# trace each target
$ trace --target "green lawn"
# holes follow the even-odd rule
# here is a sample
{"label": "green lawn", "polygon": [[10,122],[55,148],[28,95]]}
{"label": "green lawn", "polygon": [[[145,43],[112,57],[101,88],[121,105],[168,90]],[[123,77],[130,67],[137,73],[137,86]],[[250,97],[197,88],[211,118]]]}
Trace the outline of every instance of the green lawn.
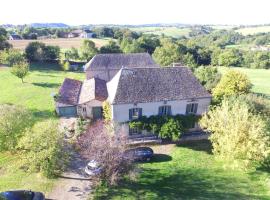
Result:
{"label": "green lawn", "polygon": [[11,74],[8,68],[2,69],[0,67],[0,89],[1,93],[0,98],[0,103],[10,103],[19,105],[23,105],[40,117],[52,117],[54,114],[54,102],[52,96],[59,88],[65,77],[75,78],[78,79],[83,80],[86,74],[82,73],[64,72],[58,69],[58,65],[54,64],[32,64],[30,73],[25,79],[25,83],[21,83],[21,80]]}
{"label": "green lawn", "polygon": [[[158,146],[154,148],[154,151],[163,154],[158,154],[151,163],[141,164],[140,165],[142,171],[136,180],[127,179],[114,188],[108,189],[104,187],[100,187],[95,194],[95,199],[125,199],[129,200],[142,199],[166,199],[170,200],[175,199],[226,199],[230,200],[235,199],[241,200],[252,199],[270,199],[270,181],[269,173],[262,171],[245,172],[236,170],[227,169],[223,168],[222,162],[215,160],[210,151],[210,145],[208,141],[202,141],[184,144],[177,146],[172,145]],[[171,150],[166,151],[167,147]]]}
{"label": "green lawn", "polygon": [[[264,94],[270,97],[270,70],[262,69],[258,69],[240,68],[234,68],[232,69],[238,70],[246,74],[247,74],[253,85],[252,91],[256,93]],[[223,67],[219,67],[219,70],[223,73],[224,73],[230,68]]]}
{"label": "green lawn", "polygon": [[[25,79],[26,83],[21,83],[21,80],[11,74],[8,68],[0,68],[0,104],[5,103],[10,103],[24,106],[33,112],[36,120],[42,120],[48,118],[54,118],[54,103],[51,95],[56,92],[66,76],[67,77],[82,79],[84,78],[84,73],[74,73],[70,72],[66,73],[58,70],[58,66],[54,64],[32,64],[29,76]],[[32,173],[28,173],[18,168],[18,162],[20,162],[20,156],[8,153],[0,153],[0,191],[11,189],[28,189],[41,191],[47,193],[51,190],[54,185],[55,181],[54,179],[49,180],[38,174]]]}

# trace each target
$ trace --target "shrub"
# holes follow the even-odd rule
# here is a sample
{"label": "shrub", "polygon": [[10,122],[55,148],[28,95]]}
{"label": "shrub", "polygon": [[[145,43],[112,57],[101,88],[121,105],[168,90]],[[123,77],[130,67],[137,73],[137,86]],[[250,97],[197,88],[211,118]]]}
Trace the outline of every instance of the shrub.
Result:
{"label": "shrub", "polygon": [[249,106],[244,102],[239,100],[235,100],[232,104],[228,99],[223,100],[221,105],[216,107],[212,110],[205,114],[200,121],[201,126],[205,128],[211,132],[210,140],[211,140],[213,147],[213,153],[227,160],[237,161],[242,160],[248,165],[255,163],[262,163],[268,157],[270,152],[269,131],[267,128],[266,121],[259,116],[250,112]]}
{"label": "shrub", "polygon": [[108,101],[104,101],[106,102],[103,102],[103,115],[104,119],[106,122],[110,122],[112,119],[111,107],[109,102]]}
{"label": "shrub", "polygon": [[23,62],[16,63],[12,65],[11,73],[21,79],[22,83],[24,83],[24,78],[28,75],[29,71],[29,64],[25,61],[21,61]]}
{"label": "shrub", "polygon": [[17,147],[20,151],[21,149],[24,153],[24,167],[30,171],[41,172],[47,177],[53,177],[61,172],[64,166],[66,156],[64,155],[63,151],[63,137],[58,131],[58,124],[51,120],[48,120],[43,122],[39,122],[32,127],[32,129],[28,129],[20,140]]}
{"label": "shrub", "polygon": [[4,105],[0,105],[0,151],[9,150],[15,150],[15,148],[19,139],[26,128],[31,125],[32,121],[30,112],[28,111],[24,108],[19,106],[2,104]]}
{"label": "shrub", "polygon": [[25,62],[26,61],[24,55],[18,50],[13,50],[9,49],[11,50],[7,51],[7,54],[5,60],[8,66],[14,66],[12,65],[17,64],[23,62]]}
{"label": "shrub", "polygon": [[168,139],[173,141],[177,141],[179,138],[183,130],[183,128],[181,124],[177,121],[173,119],[169,119],[168,122],[167,122],[163,124],[159,133],[159,137],[163,139]]}
{"label": "shrub", "polygon": [[195,70],[195,74],[196,76],[204,87],[209,91],[211,91],[217,85],[221,78],[221,74],[218,71],[216,67],[207,67],[201,66]]}

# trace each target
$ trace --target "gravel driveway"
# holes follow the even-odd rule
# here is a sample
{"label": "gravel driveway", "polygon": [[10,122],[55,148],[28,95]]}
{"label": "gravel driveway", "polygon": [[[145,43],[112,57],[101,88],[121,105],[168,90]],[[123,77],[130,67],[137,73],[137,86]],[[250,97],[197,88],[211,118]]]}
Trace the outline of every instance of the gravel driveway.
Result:
{"label": "gravel driveway", "polygon": [[86,161],[81,158],[79,154],[73,151],[72,152],[70,165],[67,170],[63,173],[52,192],[48,195],[47,199],[56,200],[83,200],[88,198],[91,191],[91,181],[87,178],[84,175],[84,169],[87,163]]}

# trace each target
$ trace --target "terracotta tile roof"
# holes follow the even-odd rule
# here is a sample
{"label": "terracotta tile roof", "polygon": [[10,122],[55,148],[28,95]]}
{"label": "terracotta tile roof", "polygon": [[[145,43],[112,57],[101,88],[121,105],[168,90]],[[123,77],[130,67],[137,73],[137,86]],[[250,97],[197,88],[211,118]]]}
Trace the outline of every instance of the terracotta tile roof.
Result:
{"label": "terracotta tile roof", "polygon": [[59,97],[57,101],[59,103],[70,105],[77,105],[77,104],[79,100],[80,91],[81,91],[82,82],[78,80],[67,78],[66,77],[61,87],[60,88],[59,93]]}
{"label": "terracotta tile roof", "polygon": [[211,97],[211,96],[206,90],[199,82],[188,67],[165,67],[163,68],[137,68],[129,69],[125,68],[121,69],[121,73],[113,102],[113,104],[137,103],[150,102],[155,102],[167,100],[180,100],[185,99]]}

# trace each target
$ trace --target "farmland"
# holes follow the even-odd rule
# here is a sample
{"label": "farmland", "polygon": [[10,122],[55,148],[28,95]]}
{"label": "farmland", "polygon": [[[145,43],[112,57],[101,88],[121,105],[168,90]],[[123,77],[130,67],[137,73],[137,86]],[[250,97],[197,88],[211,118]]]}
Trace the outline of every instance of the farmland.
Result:
{"label": "farmland", "polygon": [[265,33],[270,32],[270,26],[259,26],[257,27],[251,27],[243,28],[236,30],[238,32],[244,35],[251,35],[259,33]]}
{"label": "farmland", "polygon": [[[33,40],[11,40],[9,41],[13,46],[16,49],[24,50],[29,43],[32,42],[37,41],[42,42],[48,45],[54,45],[58,46],[63,49],[68,49],[72,47],[79,48],[82,44],[83,38],[58,38],[56,39],[51,39]],[[94,39],[90,39],[95,43],[96,47],[100,48],[102,46],[106,45],[109,41],[111,39],[106,38],[102,39],[92,38]]]}
{"label": "farmland", "polygon": [[131,30],[141,33],[148,34],[162,35],[163,34],[167,36],[169,36],[177,38],[184,36],[188,37],[188,35],[191,31],[191,29],[190,28],[186,28],[170,27],[139,27],[135,28],[131,28]]}

